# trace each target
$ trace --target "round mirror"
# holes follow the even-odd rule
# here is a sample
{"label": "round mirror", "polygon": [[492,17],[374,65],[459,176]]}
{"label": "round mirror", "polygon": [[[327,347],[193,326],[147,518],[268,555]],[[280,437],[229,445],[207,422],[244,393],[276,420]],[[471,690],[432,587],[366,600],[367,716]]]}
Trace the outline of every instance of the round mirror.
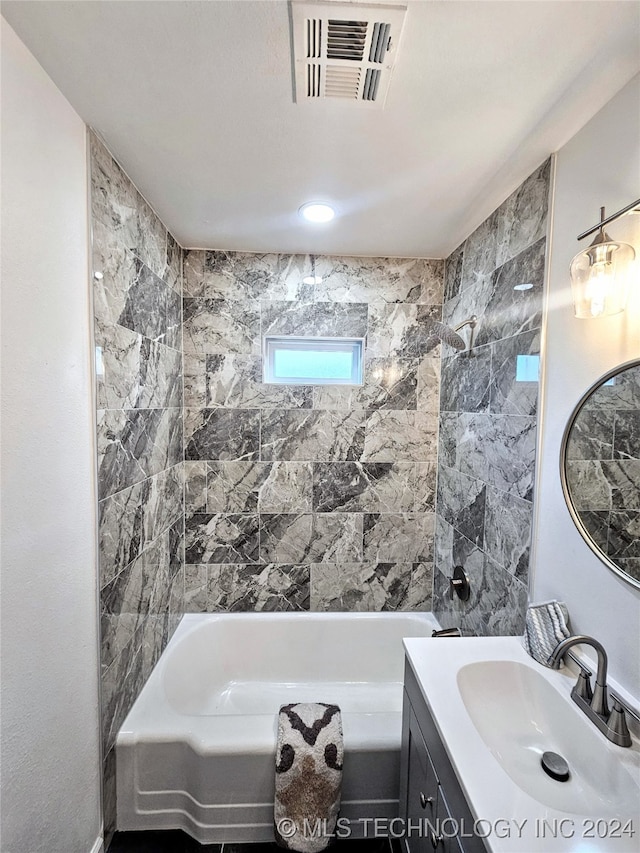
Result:
{"label": "round mirror", "polygon": [[596,382],[581,399],[571,417],[564,434],[561,452],[561,475],[563,491],[571,514],[585,541],[609,568],[633,586],[640,588],[640,358],[612,370]]}

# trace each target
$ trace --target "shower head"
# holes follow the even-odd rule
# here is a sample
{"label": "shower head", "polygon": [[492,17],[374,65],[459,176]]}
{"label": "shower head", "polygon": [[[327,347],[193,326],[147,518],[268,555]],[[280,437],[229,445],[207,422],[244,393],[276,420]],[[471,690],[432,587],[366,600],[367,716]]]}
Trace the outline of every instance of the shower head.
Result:
{"label": "shower head", "polygon": [[[445,324],[435,320],[431,320],[431,339],[437,338],[439,340],[458,350],[462,350],[466,349],[466,343],[455,331]],[[434,347],[438,341],[434,340]]]}

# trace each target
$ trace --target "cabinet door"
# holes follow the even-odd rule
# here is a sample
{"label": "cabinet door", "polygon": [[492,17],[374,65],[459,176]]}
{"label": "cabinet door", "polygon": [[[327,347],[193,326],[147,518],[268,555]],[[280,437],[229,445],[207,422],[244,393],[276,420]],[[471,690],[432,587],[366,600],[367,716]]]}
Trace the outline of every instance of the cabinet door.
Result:
{"label": "cabinet door", "polygon": [[462,847],[457,835],[459,824],[451,819],[452,817],[446,801],[443,789],[439,785],[435,811],[436,815],[433,828],[429,831],[430,849],[438,853],[462,853]]}
{"label": "cabinet door", "polygon": [[432,850],[430,826],[428,824],[434,822],[438,795],[438,781],[429,757],[427,749],[415,716],[411,710],[409,719],[407,808],[405,830],[405,842],[409,853],[427,853]]}

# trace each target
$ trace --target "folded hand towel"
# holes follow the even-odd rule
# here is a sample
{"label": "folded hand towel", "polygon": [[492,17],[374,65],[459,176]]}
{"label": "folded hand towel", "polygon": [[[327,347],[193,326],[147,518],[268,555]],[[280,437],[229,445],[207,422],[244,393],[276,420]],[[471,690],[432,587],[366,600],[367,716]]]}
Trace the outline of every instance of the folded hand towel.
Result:
{"label": "folded hand towel", "polygon": [[568,610],[564,603],[553,600],[528,606],[526,616],[523,643],[525,650],[537,661],[547,667],[550,655],[562,640],[570,636]]}
{"label": "folded hand towel", "polygon": [[341,713],[338,706],[324,703],[299,703],[282,706],[279,713],[276,760],[274,819],[276,840],[282,847],[302,853],[316,853],[325,849],[333,837],[340,807],[343,755]]}

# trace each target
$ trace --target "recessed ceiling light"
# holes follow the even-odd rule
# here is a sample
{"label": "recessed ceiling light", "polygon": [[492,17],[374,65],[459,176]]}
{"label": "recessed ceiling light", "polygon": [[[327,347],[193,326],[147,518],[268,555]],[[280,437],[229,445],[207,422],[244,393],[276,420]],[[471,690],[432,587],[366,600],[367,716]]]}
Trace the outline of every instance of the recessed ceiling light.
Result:
{"label": "recessed ceiling light", "polygon": [[335,217],[335,209],[326,203],[313,202],[304,204],[299,208],[299,212],[302,217],[309,222],[316,224],[329,222]]}
{"label": "recessed ceiling light", "polygon": [[305,276],[302,280],[304,284],[311,285],[320,284],[323,280],[321,276],[313,275]]}
{"label": "recessed ceiling light", "polygon": [[513,289],[517,291],[526,291],[531,289],[535,286],[531,283],[523,283],[515,285]]}

